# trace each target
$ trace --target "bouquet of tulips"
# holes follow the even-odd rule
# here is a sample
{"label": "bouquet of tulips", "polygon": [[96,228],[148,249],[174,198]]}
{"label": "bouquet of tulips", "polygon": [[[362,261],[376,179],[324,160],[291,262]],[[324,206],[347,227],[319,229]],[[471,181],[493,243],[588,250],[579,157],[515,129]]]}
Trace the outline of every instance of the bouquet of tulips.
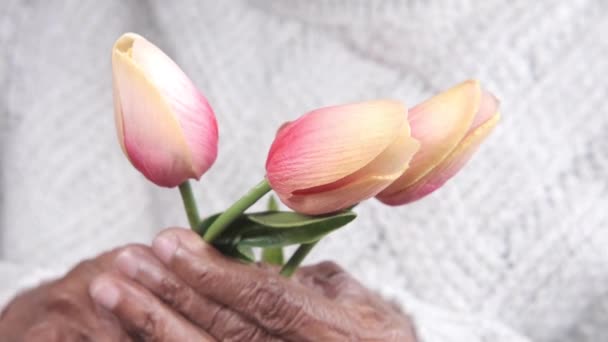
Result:
{"label": "bouquet of tulips", "polygon": [[[326,235],[355,219],[356,215],[352,210],[357,204],[373,197],[388,205],[402,205],[422,198],[440,187],[460,170],[499,120],[498,100],[475,81],[467,81],[433,97],[409,110],[398,100],[378,100],[321,108],[309,112],[279,128],[266,160],[266,174],[261,181],[223,212],[200,219],[189,179],[198,180],[213,164],[217,155],[218,129],[214,113],[206,99],[178,66],[156,46],[137,34],[127,33],[120,37],[113,47],[112,58],[115,120],[120,144],[124,153],[136,169],[159,187],[179,187],[190,227],[224,254],[248,262],[255,261],[253,248],[263,248],[263,260],[282,266],[281,275],[290,276],[317,242]],[[249,207],[273,190],[280,200],[294,211],[279,211],[277,202],[271,197],[266,212],[246,212]],[[283,246],[300,245],[287,262],[283,262]]]}

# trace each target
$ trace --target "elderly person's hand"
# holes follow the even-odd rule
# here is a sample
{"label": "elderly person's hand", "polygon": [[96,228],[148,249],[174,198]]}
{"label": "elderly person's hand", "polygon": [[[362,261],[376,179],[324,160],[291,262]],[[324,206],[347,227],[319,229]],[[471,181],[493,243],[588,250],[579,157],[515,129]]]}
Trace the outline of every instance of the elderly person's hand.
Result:
{"label": "elderly person's hand", "polygon": [[415,340],[411,323],[405,315],[377,295],[365,288],[335,264],[328,262],[300,269],[292,279],[279,276],[276,269],[246,265],[223,256],[192,232],[184,229],[167,229],[154,240],[153,251],[138,248],[126,249],[117,256],[116,264],[121,274],[109,273],[100,276],[91,284],[90,292],[95,301],[114,313],[131,335],[146,341],[200,341],[203,330],[210,335],[208,339],[226,341],[399,341],[406,342]]}
{"label": "elderly person's hand", "polygon": [[[46,283],[20,294],[8,304],[0,316],[0,341],[82,341],[86,340],[105,341],[131,341],[129,335],[122,329],[120,324],[115,317],[106,311],[95,306],[89,295],[88,290],[91,280],[96,276],[113,268],[115,256],[126,247],[122,247],[103,254],[93,259],[84,261],[79,264],[62,278]],[[149,250],[149,247],[131,245],[128,249]]]}

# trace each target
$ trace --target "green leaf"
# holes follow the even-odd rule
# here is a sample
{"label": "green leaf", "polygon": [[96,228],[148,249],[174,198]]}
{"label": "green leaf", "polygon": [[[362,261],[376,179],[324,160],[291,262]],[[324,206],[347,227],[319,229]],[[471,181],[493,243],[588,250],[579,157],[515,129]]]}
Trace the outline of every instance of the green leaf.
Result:
{"label": "green leaf", "polygon": [[208,228],[217,218],[222,213],[219,213],[212,215],[202,220],[197,230],[198,234],[201,236],[203,236]]}
{"label": "green leaf", "polygon": [[[240,234],[238,234],[238,229],[251,229],[252,224],[244,214],[238,218],[223,232],[221,236],[212,243],[222,254],[242,261],[248,263],[255,262],[255,257],[252,247],[238,244],[240,240]],[[199,234],[202,236],[206,230],[222,213],[217,213],[206,218],[202,221],[199,227]]]}
{"label": "green leaf", "polygon": [[223,254],[230,257],[235,258],[244,262],[248,263],[255,262],[255,258],[252,247],[243,245],[233,245],[221,244],[213,245]]}
{"label": "green leaf", "polygon": [[240,260],[245,260],[249,262],[255,262],[255,256],[252,248],[248,246],[237,244],[235,248],[237,254],[241,256]]}
{"label": "green leaf", "polygon": [[[238,234],[238,231],[248,228],[252,226],[252,222],[243,214],[233,221],[220,236],[220,238],[223,236],[225,241],[226,237],[233,237]],[[198,229],[199,235],[203,236],[205,232],[209,227],[222,213],[217,213],[206,218],[202,221]],[[227,244],[224,240],[223,244]]]}
{"label": "green leaf", "polygon": [[256,224],[240,231],[240,239],[238,244],[241,245],[256,247],[281,247],[295,244],[310,243],[317,241],[332,231],[337,229],[347,224],[357,217],[354,212],[347,211],[336,214],[323,216],[309,216],[291,212],[270,212],[246,215],[251,222]]}
{"label": "green leaf", "polygon": [[255,213],[246,215],[249,220],[265,227],[272,228],[292,228],[310,226],[321,224],[337,225],[342,226],[353,220],[357,215],[351,211],[345,211],[334,214],[319,216],[312,216],[301,214],[294,212],[280,211],[282,212],[269,212]]}
{"label": "green leaf", "polygon": [[[243,214],[236,220],[212,243],[226,255],[235,255],[240,258],[248,257],[247,253],[242,251],[234,251],[235,246],[258,247],[268,248],[281,247],[297,244],[311,243],[317,241],[329,233],[347,224],[357,217],[353,211],[345,211],[334,214],[321,216],[310,216],[292,212],[267,212]],[[201,227],[205,230],[220,214],[216,214],[203,220]]]}

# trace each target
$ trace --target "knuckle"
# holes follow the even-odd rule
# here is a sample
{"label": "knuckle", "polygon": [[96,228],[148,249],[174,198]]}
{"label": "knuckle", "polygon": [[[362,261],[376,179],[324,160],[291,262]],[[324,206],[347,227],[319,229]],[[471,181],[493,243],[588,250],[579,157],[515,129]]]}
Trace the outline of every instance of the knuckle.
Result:
{"label": "knuckle", "polygon": [[314,266],[316,267],[318,272],[328,278],[330,278],[336,275],[345,273],[344,269],[336,263],[332,261],[324,261]]}
{"label": "knuckle", "polygon": [[243,324],[229,324],[232,322],[226,322],[227,329],[222,337],[222,341],[238,342],[239,341],[258,341],[258,339],[255,339],[256,332],[253,328],[246,326]]}
{"label": "knuckle", "polygon": [[92,341],[92,334],[86,327],[74,328],[73,325],[69,323],[68,318],[61,315],[52,315],[44,320],[37,323],[28,328],[23,337],[23,341],[43,341],[56,342],[63,341],[67,342],[76,341]]}
{"label": "knuckle", "polygon": [[198,287],[210,286],[208,287],[216,286],[214,273],[208,265],[198,265],[194,273],[195,277],[196,285]]}
{"label": "knuckle", "polygon": [[271,332],[279,335],[292,331],[303,323],[308,315],[305,309],[305,304],[300,301],[292,297],[281,282],[277,279],[270,278],[262,286],[252,283],[251,287],[243,292],[249,299],[249,305],[248,310],[252,312],[258,312],[258,318],[262,326],[266,327]]}
{"label": "knuckle", "polygon": [[207,288],[220,288],[225,286],[225,282],[228,278],[228,273],[229,271],[214,263],[208,258],[204,261],[194,262],[190,264],[189,275],[186,277],[193,280],[186,281],[196,292],[197,288],[203,294]]}
{"label": "knuckle", "polygon": [[210,327],[208,329],[215,337],[222,341],[264,341],[264,334],[262,330],[255,326],[244,321],[236,314],[225,307],[219,307],[212,315],[212,319]]}
{"label": "knuckle", "polygon": [[70,279],[75,276],[77,277],[82,276],[91,275],[100,272],[101,266],[97,260],[98,259],[88,259],[80,262],[70,271],[68,273],[64,278],[65,280]]}
{"label": "knuckle", "polygon": [[224,260],[225,257],[214,247],[210,244],[206,243],[200,236],[189,229],[179,228],[169,228],[158,234],[155,240],[168,239],[177,240],[180,246],[189,252],[191,257],[194,256],[199,259],[201,258],[207,262],[205,263],[218,263]]}
{"label": "knuckle", "polygon": [[164,302],[166,302],[170,307],[178,309],[185,310],[192,304],[193,299],[193,295],[192,290],[181,282],[174,278],[170,277],[164,277],[161,281],[159,285],[159,289],[160,295]]}
{"label": "knuckle", "polygon": [[158,342],[164,340],[163,331],[161,322],[154,312],[146,311],[136,319],[133,322],[132,329],[132,333],[137,340],[153,342]]}
{"label": "knuckle", "polygon": [[131,243],[126,245],[115,248],[110,251],[104,253],[100,255],[94,260],[98,267],[105,268],[111,267],[112,263],[119,257],[126,254],[133,255],[138,255],[151,254],[150,247],[142,244],[135,243]]}
{"label": "knuckle", "polygon": [[320,280],[326,282],[335,278],[340,278],[348,275],[344,269],[340,266],[334,262],[330,261],[324,261],[315,265],[303,267],[298,271],[298,279],[305,281]]}
{"label": "knuckle", "polygon": [[71,315],[78,314],[79,308],[82,304],[73,294],[60,288],[54,288],[49,292],[49,296],[45,304],[45,311],[50,312],[61,314]]}
{"label": "knuckle", "polygon": [[163,230],[158,234],[156,238],[175,238],[181,242],[193,241],[191,240],[198,241],[202,238],[191,230],[182,228],[173,227],[169,228]]}
{"label": "knuckle", "polygon": [[141,254],[149,252],[150,249],[151,248],[143,244],[136,243],[132,243],[120,248],[120,253],[130,252],[131,253],[137,254]]}
{"label": "knuckle", "polygon": [[256,327],[257,328],[252,328],[248,330],[247,334],[244,339],[236,340],[233,341],[272,341],[272,338],[261,329]]}
{"label": "knuckle", "polygon": [[256,306],[259,310],[260,318],[269,326],[276,326],[283,322],[286,304],[285,299],[286,291],[275,280],[271,280],[264,286],[256,286],[251,290],[253,294],[252,295],[253,300],[249,303],[255,307],[250,308],[254,310]]}
{"label": "knuckle", "polygon": [[210,313],[210,319],[209,324],[205,328],[212,332],[221,331],[220,325],[228,321],[231,315],[227,308],[223,307],[218,307],[217,309]]}
{"label": "knuckle", "polygon": [[154,239],[157,240],[157,239],[170,238],[177,235],[180,229],[178,228],[166,228],[159,232]]}
{"label": "knuckle", "polygon": [[27,329],[23,337],[23,341],[27,342],[34,341],[41,341],[41,340],[53,342],[54,341],[61,341],[63,338],[61,329],[59,325],[49,321],[45,321],[36,324]]}
{"label": "knuckle", "polygon": [[145,251],[147,247],[145,245],[137,243],[131,243],[126,245],[118,247],[117,247],[106,253],[115,256],[117,256],[123,253],[136,252],[141,252]]}
{"label": "knuckle", "polygon": [[227,332],[224,338],[222,338],[222,341],[232,342],[249,341],[258,341],[262,340],[258,329],[256,329],[240,326],[242,327],[237,327],[233,328]]}
{"label": "knuckle", "polygon": [[138,244],[130,244],[125,246],[118,248],[114,251],[114,255],[113,260],[115,262],[121,258],[125,258],[129,259],[145,257],[154,257],[150,247],[144,245]]}
{"label": "knuckle", "polygon": [[342,267],[335,263],[330,261],[326,261],[317,265],[317,271],[313,277],[320,283],[324,284],[325,289],[330,292],[339,292],[358,284]]}
{"label": "knuckle", "polygon": [[197,235],[186,238],[181,238],[181,242],[191,251],[198,256],[202,257],[208,264],[218,264],[222,262],[225,257],[214,247],[210,244],[206,243]]}
{"label": "knuckle", "polygon": [[158,234],[159,237],[168,234],[181,234],[190,230],[188,229],[187,229],[179,227],[169,227],[164,229]]}
{"label": "knuckle", "polygon": [[129,244],[119,248],[113,251],[113,256],[112,260],[114,261],[120,258],[125,257],[135,257],[150,256],[152,255],[151,248],[147,246],[140,244]]}

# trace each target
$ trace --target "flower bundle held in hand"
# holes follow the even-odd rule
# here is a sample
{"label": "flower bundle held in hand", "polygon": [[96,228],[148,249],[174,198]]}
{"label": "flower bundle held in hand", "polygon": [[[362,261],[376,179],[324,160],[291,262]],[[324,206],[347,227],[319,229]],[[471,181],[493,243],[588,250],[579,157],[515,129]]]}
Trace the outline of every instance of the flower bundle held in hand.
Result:
{"label": "flower bundle held in hand", "polygon": [[[264,179],[225,211],[201,220],[188,179],[198,179],[212,166],[217,154],[218,129],[213,111],[204,97],[179,67],[157,47],[137,34],[127,33],[118,39],[113,48],[112,56],[115,116],[118,135],[123,152],[135,167],[152,182],[163,187],[179,187],[191,228],[225,254],[247,261],[254,261],[253,247],[264,248],[263,260],[283,266],[281,274],[290,276],[315,244],[326,235],[352,221],[357,216],[351,209],[359,203],[373,197],[389,205],[401,205],[420,199],[439,188],[462,168],[499,120],[498,101],[493,95],[482,89],[477,81],[467,81],[433,97],[408,111],[402,103],[394,100],[378,100],[328,107],[314,110],[280,127],[268,154]],[[267,212],[247,213],[247,209],[271,190],[293,211],[280,211],[272,196]],[[283,265],[282,247],[296,244],[301,245],[287,262]]]}

